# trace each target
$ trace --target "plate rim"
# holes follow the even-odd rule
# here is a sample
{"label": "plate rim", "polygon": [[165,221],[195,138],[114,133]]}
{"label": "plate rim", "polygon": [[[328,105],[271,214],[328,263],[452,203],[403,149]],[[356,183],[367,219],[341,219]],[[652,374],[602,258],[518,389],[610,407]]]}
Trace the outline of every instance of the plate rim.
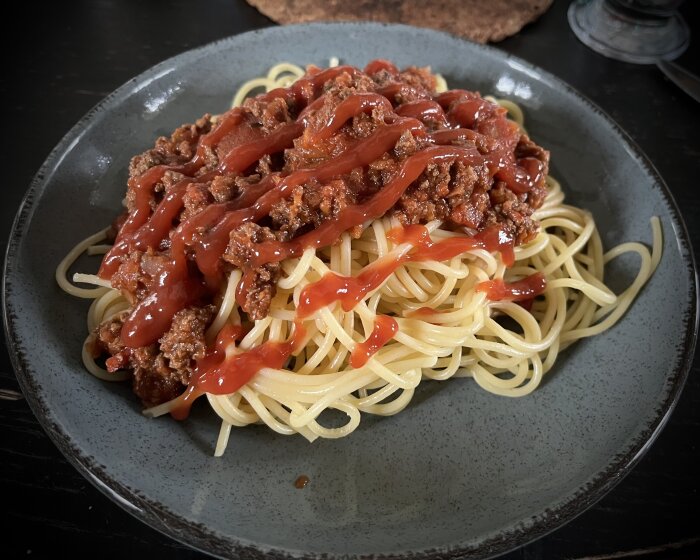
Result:
{"label": "plate rim", "polygon": [[[570,522],[605,496],[632,470],[651,447],[674,411],[687,379],[694,357],[700,321],[698,298],[700,287],[694,253],[685,222],[673,195],[663,178],[649,158],[629,134],[598,105],[567,82],[539,66],[494,46],[474,43],[451,33],[408,25],[364,21],[360,22],[318,22],[266,27],[228,36],[179,53],[153,65],[126,81],[88,110],[65,134],[48,155],[32,179],[15,215],[10,231],[3,264],[2,293],[3,323],[8,352],[17,380],[34,416],[65,458],[89,481],[113,502],[148,526],[188,546],[221,558],[270,558],[282,560],[302,558],[312,560],[335,558],[395,558],[407,555],[426,560],[494,557],[538,539]],[[14,327],[15,318],[10,304],[12,285],[8,278],[34,213],[36,194],[60,162],[62,154],[80,140],[83,130],[113,99],[126,93],[132,86],[158,74],[169,65],[181,58],[195,59],[204,55],[216,53],[220,46],[260,34],[277,33],[283,30],[318,28],[330,29],[338,27],[368,29],[401,29],[426,35],[437,35],[461,42],[505,61],[512,61],[524,68],[537,73],[541,82],[548,87],[557,87],[576,98],[605,120],[626,145],[630,153],[657,184],[659,192],[670,212],[674,235],[688,274],[690,306],[685,312],[685,335],[676,353],[684,357],[667,381],[668,393],[664,401],[656,404],[655,417],[627,448],[616,455],[587,483],[572,490],[565,502],[555,509],[546,509],[527,526],[512,524],[509,530],[481,541],[476,546],[459,543],[413,551],[403,550],[390,554],[335,554],[266,547],[231,536],[216,533],[203,525],[176,514],[163,504],[152,500],[110,476],[107,467],[100,465],[77,446],[52,417],[51,409],[37,391],[38,385]]]}

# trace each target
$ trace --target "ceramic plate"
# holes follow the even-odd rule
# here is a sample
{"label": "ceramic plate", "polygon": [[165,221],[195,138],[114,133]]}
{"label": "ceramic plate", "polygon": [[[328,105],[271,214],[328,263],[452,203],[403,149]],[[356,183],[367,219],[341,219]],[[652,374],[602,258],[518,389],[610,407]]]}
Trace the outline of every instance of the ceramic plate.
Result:
{"label": "ceramic plate", "polygon": [[[67,134],[37,174],[16,220],[5,266],[5,324],[18,378],[34,413],[62,451],[89,480],[136,517],[173,537],[215,555],[257,557],[417,555],[422,558],[459,556],[482,558],[509,550],[560,526],[600,498],[634,465],[664,424],[680,393],[693,352],[696,328],[695,272],[687,234],[667,187],[629,138],[599,109],[555,77],[519,59],[433,31],[374,24],[312,25],[272,28],[236,36],[175,57],[138,76],[105,99]],[[651,243],[650,216],[660,216],[665,236],[661,265],[624,319],[611,332],[579,343],[563,354],[541,388],[524,399],[507,399],[488,394],[468,379],[423,383],[409,407],[396,417],[366,419],[350,438],[309,443],[301,437],[283,437],[261,427],[234,430],[224,458],[212,457],[219,422],[206,406],[199,406],[188,422],[145,418],[127,385],[104,383],[86,373],[79,360],[88,303],[61,293],[54,281],[55,265],[78,240],[112,222],[124,193],[129,158],[151,146],[155,138],[204,113],[225,111],[237,86],[281,60],[325,65],[331,55],[360,66],[379,56],[401,65],[430,65],[452,85],[515,99],[525,108],[528,128],[535,140],[552,151],[552,173],[561,180],[570,202],[592,210],[607,246],[628,240]],[[616,262],[609,279],[618,289],[630,281],[638,264],[632,257]],[[304,490],[295,489],[294,480],[303,473],[312,480]],[[98,262],[85,262],[82,268],[96,269]]]}

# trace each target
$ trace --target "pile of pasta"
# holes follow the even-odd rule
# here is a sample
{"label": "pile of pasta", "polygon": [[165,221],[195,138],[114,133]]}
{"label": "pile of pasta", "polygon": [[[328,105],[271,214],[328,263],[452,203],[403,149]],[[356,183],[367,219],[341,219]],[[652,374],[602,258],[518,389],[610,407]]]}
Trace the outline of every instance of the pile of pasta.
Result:
{"label": "pile of pasta", "polygon": [[[249,382],[230,395],[206,394],[211,406],[223,421],[215,453],[220,456],[226,447],[231,428],[262,423],[281,435],[299,433],[308,439],[345,437],[358,427],[363,413],[386,416],[398,413],[409,404],[419,384],[427,380],[443,381],[453,377],[471,377],[485,391],[512,398],[530,394],[554,366],[561,352],[578,339],[601,334],[619,321],[660,262],[662,241],[659,219],[651,218],[652,249],[638,242],[624,243],[605,252],[593,218],[588,211],[566,204],[560,184],[550,175],[546,200],[534,215],[541,229],[533,241],[515,248],[515,264],[506,267],[499,253],[476,248],[445,261],[404,262],[383,284],[348,311],[338,304],[326,306],[304,321],[304,344],[282,369],[262,368]],[[226,348],[227,355],[245,352],[268,341],[283,341],[292,336],[303,289],[331,272],[346,276],[357,276],[377,259],[401,256],[414,249],[410,243],[394,241],[390,232],[400,226],[397,220],[386,217],[372,221],[358,240],[344,232],[337,244],[321,249],[308,248],[301,257],[282,262],[283,273],[267,317],[249,324],[247,334]],[[57,269],[57,281],[69,294],[93,299],[88,316],[88,336],[82,353],[87,369],[103,380],[128,379],[128,372],[109,373],[97,364],[91,353],[96,326],[130,307],[123,295],[97,276],[76,273],[73,281],[98,285],[93,288],[79,288],[67,280],[68,268],[81,253],[102,254],[110,247],[100,244],[106,236],[106,229],[76,246]],[[490,300],[483,286],[492,281],[514,282],[541,273],[547,281],[544,292],[524,305],[522,301]],[[241,273],[235,269],[230,275],[222,302],[206,336],[211,343],[226,324],[240,325],[244,319],[234,297]],[[267,76],[246,83],[234,97],[236,106],[253,92],[287,86],[305,71],[286,62],[271,69]],[[612,260],[625,253],[637,253],[641,266],[632,284],[615,295],[605,284],[605,267]],[[397,327],[391,339],[360,367],[352,367],[351,353],[372,333],[379,317],[390,317]],[[425,224],[433,243],[459,235],[436,221]],[[524,127],[522,110],[511,101],[491,99],[505,107],[512,118]],[[144,411],[152,417],[172,412],[175,400]],[[344,412],[345,422],[324,425],[325,411]]]}

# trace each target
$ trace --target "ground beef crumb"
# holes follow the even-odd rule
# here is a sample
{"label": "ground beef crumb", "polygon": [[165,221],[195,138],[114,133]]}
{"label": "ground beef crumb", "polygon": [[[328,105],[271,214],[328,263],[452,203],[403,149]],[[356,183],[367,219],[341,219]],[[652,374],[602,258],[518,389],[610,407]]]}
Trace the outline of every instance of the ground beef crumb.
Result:
{"label": "ground beef crumb", "polygon": [[136,178],[152,167],[160,164],[175,165],[184,164],[194,157],[200,136],[209,132],[212,126],[210,115],[205,115],[193,124],[184,125],[176,129],[170,137],[161,137],[157,139],[154,148],[132,158],[129,168],[129,178]]}
{"label": "ground beef crumb", "polygon": [[355,204],[355,196],[349,189],[345,181],[339,179],[331,181],[326,184],[321,184],[314,180],[294,188],[290,197],[276,203],[271,210],[270,215],[274,228],[283,234],[276,237],[283,239],[290,239],[309,226],[318,226],[328,219],[337,217],[338,213],[351,204]]}
{"label": "ground beef crumb", "polygon": [[223,203],[232,200],[238,192],[239,188],[237,185],[236,181],[238,177],[227,175],[221,175],[214,178],[209,188],[209,190],[214,199],[218,203]]}
{"label": "ground beef crumb", "polygon": [[503,182],[498,182],[489,192],[492,208],[487,211],[484,227],[495,224],[502,224],[514,238],[517,244],[525,243],[533,239],[538,232],[539,226],[532,218],[533,208],[509,189]]}
{"label": "ground beef crumb", "polygon": [[251,269],[248,266],[253,256],[255,249],[255,245],[267,241],[275,241],[280,239],[269,227],[264,227],[247,221],[230,232],[230,241],[222,259],[236,267],[244,269],[248,278],[245,300],[242,307],[252,320],[265,318],[269,312],[270,303],[276,292],[276,284],[280,277],[281,267],[280,263],[268,263],[260,267]]}
{"label": "ground beef crumb", "polygon": [[140,266],[141,258],[143,253],[139,251],[134,251],[123,259],[121,264],[116,272],[111,279],[111,284],[113,288],[120,290],[133,302],[137,301],[138,292],[145,288],[144,278]]}
{"label": "ground beef crumb", "polygon": [[177,312],[173,318],[171,327],[160,340],[160,348],[170,367],[175,370],[192,372],[195,365],[195,361],[203,358],[206,353],[207,347],[205,339],[205,331],[216,313],[216,309],[212,304],[204,307],[191,307]]}
{"label": "ground beef crumb", "polygon": [[186,188],[183,200],[184,210],[181,216],[181,220],[187,220],[200,212],[215,200],[209,189],[209,185],[205,183],[191,183]]}

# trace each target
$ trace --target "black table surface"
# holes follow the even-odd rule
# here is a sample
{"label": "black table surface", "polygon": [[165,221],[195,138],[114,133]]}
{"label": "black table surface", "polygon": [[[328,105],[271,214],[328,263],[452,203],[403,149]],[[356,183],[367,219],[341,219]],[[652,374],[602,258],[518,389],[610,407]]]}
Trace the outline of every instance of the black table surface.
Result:
{"label": "black table surface", "polygon": [[[10,22],[22,38],[5,47],[6,78],[1,82],[4,130],[1,134],[6,163],[2,188],[0,235],[4,246],[20,201],[33,176],[54,145],[94,105],[115,88],[161,60],[204,43],[274,23],[240,0],[86,0],[69,2],[17,3]],[[7,558],[96,554],[103,558],[144,557],[191,559],[207,557],[155,531],[122,510],[92,486],[64,458],[43,431],[24,399],[0,401],[0,483],[2,490],[2,555]],[[700,360],[695,357],[683,395],[664,430],[643,459],[611,493],[567,525],[537,541],[504,556],[507,560],[545,558],[700,558],[700,418]],[[538,21],[496,45],[557,75],[597,103],[635,139],[665,179],[679,205],[696,249],[700,248],[700,104],[683,93],[654,66],[630,65],[601,57],[578,42],[566,22],[567,0],[558,0]],[[679,63],[700,74],[700,20],[697,1],[689,0],[680,7],[695,36]],[[18,391],[4,340],[0,352],[0,390]]]}

